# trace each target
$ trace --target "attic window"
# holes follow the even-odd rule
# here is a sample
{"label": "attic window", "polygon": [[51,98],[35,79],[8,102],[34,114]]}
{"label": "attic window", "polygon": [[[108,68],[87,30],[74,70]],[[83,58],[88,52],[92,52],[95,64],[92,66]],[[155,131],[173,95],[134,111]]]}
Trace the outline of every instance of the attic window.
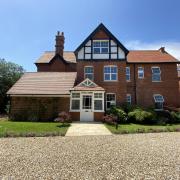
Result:
{"label": "attic window", "polygon": [[93,43],[93,53],[96,54],[105,54],[109,53],[109,41],[105,40],[94,40]]}

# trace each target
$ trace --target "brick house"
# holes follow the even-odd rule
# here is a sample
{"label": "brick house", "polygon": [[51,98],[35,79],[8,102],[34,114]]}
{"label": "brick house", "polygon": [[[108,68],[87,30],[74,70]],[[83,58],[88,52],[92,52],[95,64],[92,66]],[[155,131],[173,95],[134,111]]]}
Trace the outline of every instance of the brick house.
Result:
{"label": "brick house", "polygon": [[177,66],[178,60],[168,53],[163,47],[158,50],[129,50],[101,23],[80,45],[75,51],[64,51],[64,34],[58,32],[56,39],[55,51],[46,51],[35,63],[37,67],[37,72],[29,73],[25,73],[21,78],[7,93],[11,98],[11,115],[21,113],[30,112],[30,116],[34,113],[38,114],[39,119],[49,120],[55,118],[59,112],[63,111],[70,112],[73,120],[82,121],[100,121],[105,111],[109,109],[111,105],[120,105],[124,103],[137,104],[145,107],[154,106],[157,110],[161,110],[167,105],[178,107],[180,106],[180,100],[179,83],[177,71]]}

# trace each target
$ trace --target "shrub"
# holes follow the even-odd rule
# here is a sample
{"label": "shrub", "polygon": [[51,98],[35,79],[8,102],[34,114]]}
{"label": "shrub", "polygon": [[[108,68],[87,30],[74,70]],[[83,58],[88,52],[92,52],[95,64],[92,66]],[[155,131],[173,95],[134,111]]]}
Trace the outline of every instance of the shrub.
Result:
{"label": "shrub", "polygon": [[112,114],[118,118],[116,119],[120,122],[125,123],[127,120],[127,114],[120,108],[116,107],[112,107],[109,112],[111,113],[109,114]]}
{"label": "shrub", "polygon": [[103,122],[111,125],[115,125],[117,121],[117,116],[116,116],[112,114],[108,114],[102,117],[104,118],[102,120]]}
{"label": "shrub", "polygon": [[171,115],[173,123],[180,123],[180,112],[173,112],[172,110]]}
{"label": "shrub", "polygon": [[62,111],[64,112],[59,113],[57,118],[54,120],[55,122],[66,123],[71,123],[72,121],[71,117],[69,113]]}
{"label": "shrub", "polygon": [[123,103],[125,104],[122,104],[121,108],[125,111],[124,112],[128,114],[130,112],[131,112],[136,109],[143,109],[141,107],[137,105],[132,105],[127,103]]}
{"label": "shrub", "polygon": [[153,119],[153,114],[154,113],[150,112],[140,109],[136,109],[133,111],[128,113],[128,118],[132,121],[134,121],[138,123],[146,123],[151,120]]}

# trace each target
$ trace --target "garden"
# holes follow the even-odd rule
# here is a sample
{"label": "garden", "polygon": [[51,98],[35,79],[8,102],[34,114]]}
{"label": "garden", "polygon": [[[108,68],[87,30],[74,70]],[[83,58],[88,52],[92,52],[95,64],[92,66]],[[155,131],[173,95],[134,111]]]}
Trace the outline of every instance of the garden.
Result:
{"label": "garden", "polygon": [[103,123],[104,121],[106,127],[113,133],[117,134],[138,133],[143,133],[164,132],[180,132],[180,112],[169,111],[167,110],[156,111],[153,107],[147,108],[143,108],[139,106],[133,105],[125,104],[120,107],[117,107],[113,106],[110,110],[106,112],[105,116],[103,118]]}

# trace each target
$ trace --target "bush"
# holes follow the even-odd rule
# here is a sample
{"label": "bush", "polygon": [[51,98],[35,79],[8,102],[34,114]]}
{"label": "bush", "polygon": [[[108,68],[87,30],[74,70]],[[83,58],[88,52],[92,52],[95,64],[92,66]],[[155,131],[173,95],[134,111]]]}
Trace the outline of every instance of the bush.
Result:
{"label": "bush", "polygon": [[69,113],[62,111],[64,112],[59,113],[57,118],[54,120],[55,122],[66,123],[71,123],[72,121],[71,117]]}
{"label": "bush", "polygon": [[109,112],[109,113],[114,115],[115,116],[116,116],[118,121],[123,123],[127,122],[127,114],[120,108],[116,107],[112,107]]}
{"label": "bush", "polygon": [[130,112],[131,112],[136,109],[141,109],[141,107],[137,105],[132,105],[127,103],[123,103],[125,104],[122,104],[121,108],[125,111],[124,112],[128,114]]}
{"label": "bush", "polygon": [[102,120],[103,122],[111,125],[115,125],[117,121],[117,116],[116,116],[112,114],[108,114],[102,117],[104,118]]}
{"label": "bush", "polygon": [[147,123],[153,120],[154,118],[154,116],[152,112],[150,112],[140,109],[136,109],[133,111],[128,113],[128,119],[129,117],[130,121],[134,121],[138,123]]}
{"label": "bush", "polygon": [[176,112],[172,111],[171,114],[172,119],[173,123],[180,123],[180,112]]}

